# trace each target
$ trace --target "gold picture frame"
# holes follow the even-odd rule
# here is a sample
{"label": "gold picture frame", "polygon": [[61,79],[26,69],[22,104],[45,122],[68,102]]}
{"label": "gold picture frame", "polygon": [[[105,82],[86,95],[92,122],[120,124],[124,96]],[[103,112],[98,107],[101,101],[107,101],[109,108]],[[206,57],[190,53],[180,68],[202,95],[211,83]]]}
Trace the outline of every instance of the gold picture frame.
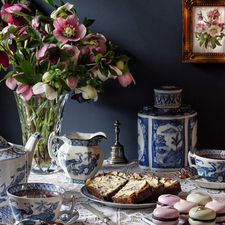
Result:
{"label": "gold picture frame", "polygon": [[182,61],[185,63],[225,63],[225,0],[183,0],[183,20]]}

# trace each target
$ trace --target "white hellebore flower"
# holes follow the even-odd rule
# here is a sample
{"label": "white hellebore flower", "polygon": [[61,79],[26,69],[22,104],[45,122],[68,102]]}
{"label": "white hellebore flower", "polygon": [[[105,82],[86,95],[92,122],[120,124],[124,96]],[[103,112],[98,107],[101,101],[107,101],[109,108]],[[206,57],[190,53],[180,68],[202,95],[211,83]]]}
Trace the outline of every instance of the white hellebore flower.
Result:
{"label": "white hellebore flower", "polygon": [[45,83],[41,82],[38,83],[33,86],[33,92],[35,95],[40,94],[50,100],[53,100],[57,98],[57,93],[52,87]]}
{"label": "white hellebore flower", "polygon": [[208,33],[213,37],[217,36],[218,35],[219,36],[221,31],[221,27],[213,25],[214,26],[209,27],[208,29]]}
{"label": "white hellebore flower", "polygon": [[52,19],[56,19],[57,18],[60,11],[63,10],[69,11],[72,15],[74,13],[69,9],[73,8],[74,5],[71,4],[67,2],[67,3],[62,6],[57,8],[57,10],[53,11],[50,16]]}
{"label": "white hellebore flower", "polygon": [[80,88],[76,88],[75,90],[75,94],[79,94],[82,93],[82,97],[85,99],[94,99],[94,101],[97,101],[98,99],[98,95],[96,89],[90,85],[87,85],[87,86]]}
{"label": "white hellebore flower", "polygon": [[[118,77],[114,75],[113,75],[109,72],[108,76],[106,76],[100,72],[99,68],[98,70],[96,70],[93,72],[95,77],[96,77],[98,76],[100,80],[104,81],[103,82],[110,78],[116,79]],[[118,75],[122,75],[122,72],[118,67],[109,65],[109,67],[115,71]]]}

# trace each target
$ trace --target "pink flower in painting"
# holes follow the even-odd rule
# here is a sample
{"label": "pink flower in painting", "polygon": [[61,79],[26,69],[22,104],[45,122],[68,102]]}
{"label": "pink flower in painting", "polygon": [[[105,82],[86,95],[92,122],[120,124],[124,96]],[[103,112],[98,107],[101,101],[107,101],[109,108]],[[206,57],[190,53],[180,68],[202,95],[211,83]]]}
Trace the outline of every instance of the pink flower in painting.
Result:
{"label": "pink flower in painting", "polygon": [[203,20],[203,16],[201,14],[199,17],[198,15],[198,20],[201,21]]}
{"label": "pink flower in painting", "polygon": [[196,26],[196,28],[197,32],[201,33],[205,33],[206,32],[208,27],[207,26],[207,25],[202,23],[198,23]]}
{"label": "pink flower in painting", "polygon": [[76,15],[71,15],[64,19],[59,17],[55,19],[54,23],[53,24],[55,28],[55,29],[53,32],[53,34],[57,40],[63,43],[66,43],[67,41],[71,41],[75,42],[78,41],[84,37],[86,33],[86,28],[83,24],[79,24],[79,23],[78,19]]}
{"label": "pink flower in painting", "polygon": [[221,32],[224,28],[225,23],[219,23],[219,25],[217,26],[221,27]]}

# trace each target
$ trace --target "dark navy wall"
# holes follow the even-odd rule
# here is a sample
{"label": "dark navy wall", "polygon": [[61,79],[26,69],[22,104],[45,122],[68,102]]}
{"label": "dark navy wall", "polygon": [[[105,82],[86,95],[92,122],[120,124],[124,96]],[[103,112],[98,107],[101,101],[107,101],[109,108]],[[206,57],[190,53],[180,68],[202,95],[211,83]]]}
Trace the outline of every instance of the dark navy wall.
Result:
{"label": "dark navy wall", "polygon": [[[128,159],[137,159],[137,114],[143,106],[153,104],[153,92],[154,88],[162,85],[176,85],[183,89],[182,102],[190,104],[198,113],[199,122],[198,127],[198,148],[212,148],[225,149],[225,64],[186,64],[182,63],[182,0],[139,0],[141,1],[133,0],[70,0],[70,3],[74,4],[81,22],[86,17],[90,19],[97,19],[91,28],[93,32],[102,32],[110,42],[120,46],[120,51],[133,56],[134,60],[131,71],[137,84],[133,84],[124,89],[116,80],[109,80],[103,84],[105,93],[100,96],[98,101],[91,104],[81,104],[70,99],[66,107],[62,129],[62,134],[76,132],[91,132],[104,131],[109,138],[101,142],[101,146],[105,154],[105,158],[108,158],[110,153],[110,146],[115,143],[114,126],[115,120],[119,120],[121,124],[120,142],[124,146],[125,154]],[[0,134],[11,142],[21,144],[21,135],[19,119],[12,91],[7,88],[4,83],[0,83]],[[49,14],[53,9],[41,0],[33,1],[43,10]],[[1,79],[5,73],[1,72]],[[60,1],[55,1],[58,5]]]}

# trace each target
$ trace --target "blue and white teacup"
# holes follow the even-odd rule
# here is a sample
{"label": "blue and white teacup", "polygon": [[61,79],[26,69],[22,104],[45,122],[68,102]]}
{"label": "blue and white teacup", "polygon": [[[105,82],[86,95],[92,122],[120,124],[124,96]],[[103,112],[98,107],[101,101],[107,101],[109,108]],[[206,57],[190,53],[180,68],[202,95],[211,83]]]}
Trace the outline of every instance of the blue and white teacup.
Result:
{"label": "blue and white teacup", "polygon": [[[10,206],[15,220],[20,221],[24,219],[37,219],[49,221],[54,221],[59,218],[63,214],[71,214],[73,210],[74,206],[74,196],[72,195],[68,198],[65,197],[65,189],[59,186],[53,184],[43,183],[24,183],[12,186],[7,189],[7,193]],[[67,210],[60,211],[61,206],[66,202],[70,202],[71,208]]]}
{"label": "blue and white teacup", "polygon": [[[189,167],[194,167],[197,169],[198,175],[202,176],[204,180],[206,180],[210,182],[215,182],[215,179],[211,179],[206,177],[213,177],[217,179],[219,181],[224,181],[225,179],[225,150],[204,149],[200,150],[199,150],[192,154],[189,150],[188,157]],[[194,163],[193,163],[192,158],[194,158],[195,165]]]}

